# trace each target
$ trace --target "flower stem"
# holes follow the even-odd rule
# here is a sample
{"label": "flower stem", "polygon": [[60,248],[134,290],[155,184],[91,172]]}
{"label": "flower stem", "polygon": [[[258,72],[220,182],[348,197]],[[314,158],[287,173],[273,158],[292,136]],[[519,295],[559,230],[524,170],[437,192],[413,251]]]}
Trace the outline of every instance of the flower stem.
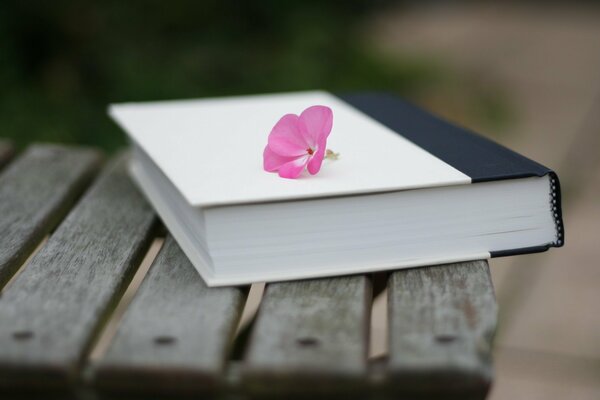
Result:
{"label": "flower stem", "polygon": [[326,153],[324,158],[332,160],[336,160],[339,159],[340,155],[340,154],[333,151],[327,148]]}

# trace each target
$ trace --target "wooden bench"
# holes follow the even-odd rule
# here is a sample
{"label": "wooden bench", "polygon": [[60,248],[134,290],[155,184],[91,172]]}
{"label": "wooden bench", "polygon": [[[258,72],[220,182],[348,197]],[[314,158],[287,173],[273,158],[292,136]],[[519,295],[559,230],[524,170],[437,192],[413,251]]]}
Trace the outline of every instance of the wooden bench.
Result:
{"label": "wooden bench", "polygon": [[31,146],[12,159],[11,145],[0,143],[0,309],[0,398],[8,394],[88,398],[114,398],[213,395],[218,398],[286,397],[290,396],[376,398],[485,398],[492,380],[491,345],[496,323],[497,309],[487,261],[481,261],[397,271],[387,275],[389,338],[389,357],[373,360],[367,358],[371,307],[374,293],[373,276],[367,275],[267,284],[257,315],[247,330],[235,335],[248,292],[248,287],[208,288],[168,234],[104,354],[95,360],[88,357],[154,239],[166,235],[156,215],[127,177],[124,154],[104,163],[100,153],[92,149],[40,144]]}

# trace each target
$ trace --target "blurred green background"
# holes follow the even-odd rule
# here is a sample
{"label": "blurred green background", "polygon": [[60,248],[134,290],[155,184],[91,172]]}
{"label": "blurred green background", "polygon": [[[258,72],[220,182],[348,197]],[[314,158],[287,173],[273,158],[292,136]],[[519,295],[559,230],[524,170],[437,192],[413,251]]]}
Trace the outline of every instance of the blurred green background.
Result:
{"label": "blurred green background", "polygon": [[[56,1],[0,1],[0,82],[2,89],[0,109],[0,137],[9,137],[21,148],[32,141],[53,141],[95,145],[111,151],[125,144],[124,135],[106,116],[107,104],[114,102],[203,97],[323,88],[331,91],[388,90],[433,107],[444,104],[439,112],[452,115],[453,106],[460,121],[462,114],[493,128],[510,120],[510,110],[499,90],[480,88],[475,84],[463,85],[461,79],[439,60],[396,56],[391,58],[378,53],[367,39],[371,16],[399,3],[388,1],[270,1],[250,2],[230,1],[115,1],[93,2]],[[443,92],[456,101],[448,101]]]}

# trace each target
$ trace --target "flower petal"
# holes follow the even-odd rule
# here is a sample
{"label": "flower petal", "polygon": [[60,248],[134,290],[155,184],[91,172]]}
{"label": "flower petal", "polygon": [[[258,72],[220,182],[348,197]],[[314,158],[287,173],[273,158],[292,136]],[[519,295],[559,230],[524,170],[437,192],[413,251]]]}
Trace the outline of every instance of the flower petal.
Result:
{"label": "flower petal", "polygon": [[272,151],[282,156],[299,156],[307,153],[308,145],[304,139],[302,132],[303,130],[298,116],[294,114],[286,114],[279,120],[273,128],[268,138],[268,145]]}
{"label": "flower petal", "polygon": [[324,144],[321,146],[319,146],[318,150],[313,154],[308,162],[307,167],[308,170],[311,175],[314,175],[318,173],[321,167],[324,158],[326,147]]}
{"label": "flower petal", "polygon": [[283,178],[294,179],[298,178],[302,172],[307,163],[309,159],[309,155],[301,157],[282,165],[279,169],[279,176]]}
{"label": "flower petal", "polygon": [[263,166],[264,170],[270,172],[274,172],[278,170],[282,165],[291,161],[292,161],[298,157],[292,157],[282,156],[274,152],[270,149],[267,144],[263,152]]}
{"label": "flower petal", "polygon": [[329,107],[318,105],[312,106],[304,110],[301,114],[299,118],[306,131],[303,131],[304,139],[310,147],[314,149],[321,141],[326,141],[327,138],[331,131],[333,122],[333,115],[332,111]]}

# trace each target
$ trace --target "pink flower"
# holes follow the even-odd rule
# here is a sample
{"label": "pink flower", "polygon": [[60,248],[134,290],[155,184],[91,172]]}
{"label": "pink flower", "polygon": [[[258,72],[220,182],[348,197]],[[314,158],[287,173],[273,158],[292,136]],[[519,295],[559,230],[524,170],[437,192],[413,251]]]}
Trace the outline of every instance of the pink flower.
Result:
{"label": "pink flower", "polygon": [[332,110],[325,106],[316,105],[305,109],[300,116],[293,114],[286,114],[278,121],[269,134],[268,143],[263,152],[263,164],[265,171],[272,172],[278,171],[279,176],[283,178],[295,179],[299,177],[306,166],[309,173],[313,175],[319,172],[326,150],[326,142],[332,128],[333,118]]}

